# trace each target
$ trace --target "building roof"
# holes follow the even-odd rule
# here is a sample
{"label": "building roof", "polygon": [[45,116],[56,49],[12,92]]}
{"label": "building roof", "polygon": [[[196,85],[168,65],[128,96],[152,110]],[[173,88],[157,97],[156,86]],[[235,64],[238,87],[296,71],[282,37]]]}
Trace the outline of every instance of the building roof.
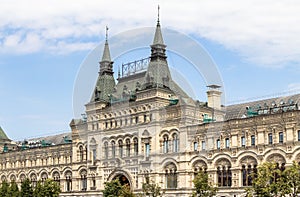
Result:
{"label": "building roof", "polygon": [[68,137],[66,138],[70,140],[72,139],[72,133],[70,132],[66,132],[68,133],[63,133],[55,135],[48,136],[36,138],[29,139],[26,141],[41,141],[43,140],[50,143],[54,145],[63,144],[65,144],[66,143],[64,139],[64,137]]}
{"label": "building roof", "polygon": [[0,140],[9,140],[9,139],[6,134],[0,126]]}
{"label": "building roof", "polygon": [[254,110],[265,109],[269,109],[275,107],[292,104],[300,104],[300,94],[294,94],[296,95],[283,96],[254,101],[237,104],[227,106],[226,109],[226,113],[225,120],[240,118],[243,118],[247,116],[247,111],[246,107],[251,108]]}

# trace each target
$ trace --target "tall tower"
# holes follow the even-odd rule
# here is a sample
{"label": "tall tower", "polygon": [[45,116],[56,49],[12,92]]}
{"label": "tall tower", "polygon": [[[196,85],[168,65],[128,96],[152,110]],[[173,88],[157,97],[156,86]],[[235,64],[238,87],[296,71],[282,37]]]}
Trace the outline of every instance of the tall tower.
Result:
{"label": "tall tower", "polygon": [[94,92],[91,101],[95,101],[95,102],[99,101],[104,102],[109,102],[110,100],[110,96],[113,92],[115,85],[115,81],[113,75],[113,61],[111,61],[111,59],[108,41],[108,27],[106,27],[106,38],[103,52],[102,59],[99,63],[100,65],[100,69],[99,74]]}

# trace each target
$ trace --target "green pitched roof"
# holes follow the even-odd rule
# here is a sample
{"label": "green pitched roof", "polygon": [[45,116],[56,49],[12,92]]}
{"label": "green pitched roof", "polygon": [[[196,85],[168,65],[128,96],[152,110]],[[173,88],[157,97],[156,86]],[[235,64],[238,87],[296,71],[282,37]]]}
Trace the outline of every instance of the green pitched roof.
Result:
{"label": "green pitched roof", "polygon": [[9,139],[1,127],[0,128],[0,139]]}

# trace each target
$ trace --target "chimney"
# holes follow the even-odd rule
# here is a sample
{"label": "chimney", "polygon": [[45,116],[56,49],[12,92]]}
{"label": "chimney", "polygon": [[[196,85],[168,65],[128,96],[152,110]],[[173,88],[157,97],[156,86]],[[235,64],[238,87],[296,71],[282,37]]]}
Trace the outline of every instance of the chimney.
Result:
{"label": "chimney", "polygon": [[208,102],[208,107],[210,107],[217,110],[221,110],[221,96],[222,92],[218,89],[222,86],[216,85],[211,85],[207,86],[208,88],[207,94]]}

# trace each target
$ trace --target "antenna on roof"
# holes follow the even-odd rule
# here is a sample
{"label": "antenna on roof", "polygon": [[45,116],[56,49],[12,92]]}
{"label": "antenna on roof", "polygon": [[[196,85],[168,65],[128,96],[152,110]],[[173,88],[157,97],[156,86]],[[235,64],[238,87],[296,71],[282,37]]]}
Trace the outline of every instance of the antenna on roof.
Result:
{"label": "antenna on roof", "polygon": [[108,26],[106,26],[106,42],[108,39],[108,30],[109,30]]}
{"label": "antenna on roof", "polygon": [[159,23],[160,22],[159,18],[160,20],[160,14],[159,16],[160,12],[159,14],[160,8],[159,3],[158,5],[158,18],[157,22]]}

